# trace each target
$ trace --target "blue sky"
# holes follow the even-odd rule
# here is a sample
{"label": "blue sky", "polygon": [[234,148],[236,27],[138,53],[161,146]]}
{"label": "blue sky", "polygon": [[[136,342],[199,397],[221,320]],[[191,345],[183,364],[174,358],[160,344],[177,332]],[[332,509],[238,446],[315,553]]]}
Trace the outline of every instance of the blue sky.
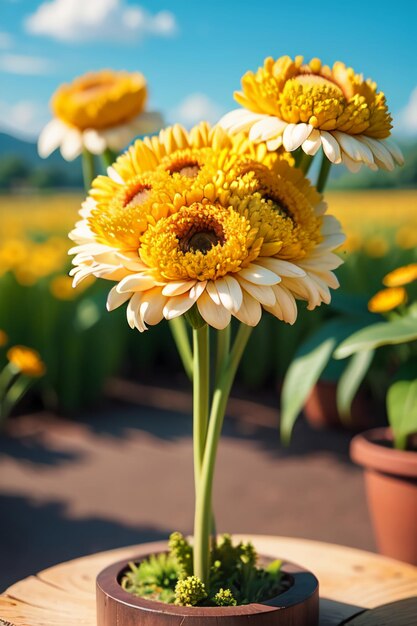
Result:
{"label": "blue sky", "polygon": [[417,18],[417,3],[403,0],[393,2],[357,0],[341,3],[323,1],[314,3],[301,0],[297,2],[225,0],[189,1],[83,0],[0,0],[0,127],[25,136],[34,136],[49,118],[48,103],[51,94],[59,84],[87,71],[105,67],[142,71],[149,81],[150,108],[162,111],[167,122],[178,120],[188,125],[204,116],[213,120],[234,107],[233,90],[238,88],[241,75],[248,69],[257,69],[265,57],[302,54],[308,59],[315,56],[330,64],[339,59],[376,81],[387,97],[390,108],[396,119],[398,132],[408,130],[417,135],[417,71],[415,37]]}

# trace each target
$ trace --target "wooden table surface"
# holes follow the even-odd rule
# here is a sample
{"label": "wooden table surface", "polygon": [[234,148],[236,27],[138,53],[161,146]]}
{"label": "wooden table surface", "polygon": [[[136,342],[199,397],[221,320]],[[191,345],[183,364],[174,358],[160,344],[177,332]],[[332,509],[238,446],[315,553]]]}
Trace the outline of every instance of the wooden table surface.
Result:
{"label": "wooden table surface", "polygon": [[[417,626],[417,568],[376,554],[340,546],[307,540],[261,536],[236,536],[236,540],[251,539],[261,554],[290,560],[312,570],[320,582],[320,626],[335,626],[346,622],[351,626]],[[132,546],[81,558],[52,567],[16,583],[6,590],[0,597],[0,625],[27,626],[96,626],[95,601],[95,579],[98,572],[111,563],[126,558],[134,557],[138,547]],[[149,543],[150,552],[153,544]]]}

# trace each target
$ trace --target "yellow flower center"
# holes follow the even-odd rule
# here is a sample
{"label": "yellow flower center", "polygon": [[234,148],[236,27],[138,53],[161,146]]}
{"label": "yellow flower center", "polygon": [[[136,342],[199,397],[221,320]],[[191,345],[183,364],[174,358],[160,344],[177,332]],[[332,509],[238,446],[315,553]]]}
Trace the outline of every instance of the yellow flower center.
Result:
{"label": "yellow flower center", "polygon": [[332,69],[322,65],[319,59],[315,59],[304,65],[302,57],[297,57],[294,61],[288,57],[282,57],[276,61],[270,58],[265,60],[264,66],[255,73],[247,72],[242,79],[243,93],[235,93],[236,100],[243,106],[252,111],[276,116],[289,123],[307,123],[320,130],[337,130],[351,134],[364,134],[377,138],[385,138],[390,134],[391,120],[383,93],[376,92],[376,85],[370,81],[365,81],[350,68],[341,63],[335,63]]}
{"label": "yellow flower center", "polygon": [[70,84],[64,84],[55,92],[51,103],[54,114],[65,123],[80,130],[110,128],[127,122],[139,115],[144,109],[147,96],[146,81],[140,73],[117,72],[108,70],[100,72],[89,74],[76,79]]}
{"label": "yellow flower center", "polygon": [[150,226],[142,238],[139,252],[141,259],[155,272],[155,277],[163,281],[170,280],[196,279],[200,281],[215,279],[230,273],[237,272],[248,257],[250,241],[250,225],[245,218],[234,211],[217,204],[196,202],[188,206],[184,206],[176,213],[165,219],[161,219],[155,226]]}
{"label": "yellow flower center", "polygon": [[[105,201],[98,199],[97,208],[92,210],[88,222],[90,229],[96,236],[98,242],[124,249],[137,249],[142,235],[149,224],[168,214],[169,206],[160,202],[157,208],[152,207],[156,199],[161,200],[160,194],[167,182],[162,175],[149,174],[135,177],[117,190],[111,198]],[[169,198],[165,193],[163,199],[168,200]]]}
{"label": "yellow flower center", "polygon": [[312,205],[308,198],[289,180],[275,173],[261,164],[248,162],[241,165],[237,162],[233,173],[235,181],[230,186],[232,193],[237,195],[231,197],[230,201],[233,207],[247,217],[253,227],[258,229],[259,236],[263,238],[262,254],[266,255],[279,253],[280,258],[293,259],[301,259],[322,240],[321,229],[322,222],[320,217],[316,216]]}

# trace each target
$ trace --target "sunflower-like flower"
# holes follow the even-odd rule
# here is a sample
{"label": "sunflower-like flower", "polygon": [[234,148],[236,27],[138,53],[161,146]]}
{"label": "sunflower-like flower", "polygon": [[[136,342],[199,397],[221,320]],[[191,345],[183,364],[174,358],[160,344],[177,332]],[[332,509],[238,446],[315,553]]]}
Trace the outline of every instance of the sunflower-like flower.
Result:
{"label": "sunflower-like flower", "polygon": [[372,169],[384,168],[391,171],[396,164],[403,165],[403,158],[399,149],[388,139],[392,125],[384,94],[378,91],[375,83],[362,77],[339,61],[331,68],[316,58],[305,64],[301,55],[291,59],[288,55],[275,60],[269,57],[256,73],[248,72],[242,78],[242,92],[235,92],[235,99],[243,108],[231,111],[220,120],[219,125],[232,132],[249,131],[251,141],[266,143],[269,150],[275,150],[282,145],[289,152],[301,147],[307,155],[315,155],[321,146],[327,158],[334,163],[343,163],[352,171],[357,171],[363,163]]}
{"label": "sunflower-like flower", "polygon": [[95,73],[89,73],[77,78],[71,83],[61,85],[52,97],[51,105],[54,117],[41,132],[38,143],[39,154],[45,158],[59,146],[62,156],[69,162],[79,155],[84,147],[94,154],[101,154],[108,148],[120,152],[136,135],[154,132],[161,127],[162,119],[159,113],[145,111],[147,96],[146,80],[142,74],[122,71],[103,70]]}
{"label": "sunflower-like flower", "polygon": [[263,308],[282,320],[293,324],[297,315],[296,299],[306,300],[310,309],[330,300],[329,287],[337,288],[338,283],[332,271],[342,262],[332,251],[344,241],[337,219],[324,215],[326,208],[321,197],[298,170],[294,169],[279,154],[268,152],[265,144],[254,145],[243,135],[231,137],[222,128],[201,124],[187,133],[179,124],[164,130],[156,137],[138,141],[108,169],[108,175],[96,178],[81,211],[82,218],[70,235],[77,245],[69,252],[75,254],[73,271],[74,285],[90,274],[116,282],[108,297],[109,311],[127,302],[127,316],[130,326],[143,331],[165,318],[172,319],[187,312],[195,305],[204,320],[217,329],[226,328],[232,316],[254,327],[260,320]]}

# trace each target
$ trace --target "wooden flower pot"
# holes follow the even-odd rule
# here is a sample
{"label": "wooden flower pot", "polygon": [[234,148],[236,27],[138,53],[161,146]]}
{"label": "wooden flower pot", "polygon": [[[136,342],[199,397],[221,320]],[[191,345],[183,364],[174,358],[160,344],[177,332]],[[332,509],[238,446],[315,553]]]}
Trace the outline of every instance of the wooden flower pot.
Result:
{"label": "wooden flower pot", "polygon": [[383,554],[412,564],[417,565],[417,452],[397,450],[392,447],[392,436],[389,428],[380,428],[370,430],[358,435],[352,440],[350,452],[352,460],[364,467],[368,505],[379,551]]}
{"label": "wooden flower pot", "polygon": [[[209,621],[215,626],[219,625],[226,626],[317,626],[319,606],[318,581],[312,573],[286,561],[282,569],[290,585],[289,589],[277,596],[262,603],[228,607],[185,607],[172,605],[136,597],[122,589],[120,580],[130,561],[123,560],[104,569],[97,577],[97,626],[151,626],[205,626]],[[143,543],[143,552],[135,555],[132,560],[136,562],[150,556],[148,546]],[[161,541],[160,551],[166,551],[167,545]],[[271,559],[263,558],[264,563]]]}

